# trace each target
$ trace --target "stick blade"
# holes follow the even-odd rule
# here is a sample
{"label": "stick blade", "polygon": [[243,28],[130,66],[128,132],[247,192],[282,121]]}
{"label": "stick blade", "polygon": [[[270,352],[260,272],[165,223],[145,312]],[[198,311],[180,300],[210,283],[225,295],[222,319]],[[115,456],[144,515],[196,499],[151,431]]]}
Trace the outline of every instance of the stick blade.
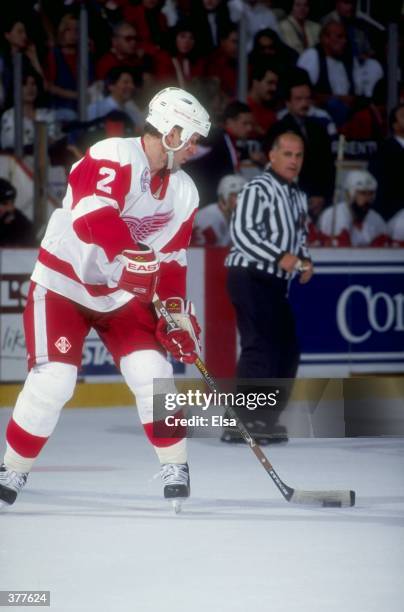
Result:
{"label": "stick blade", "polygon": [[321,491],[314,491],[294,490],[289,500],[290,502],[302,505],[339,508],[342,507],[350,507],[355,505],[355,497],[356,499],[355,491],[351,490]]}

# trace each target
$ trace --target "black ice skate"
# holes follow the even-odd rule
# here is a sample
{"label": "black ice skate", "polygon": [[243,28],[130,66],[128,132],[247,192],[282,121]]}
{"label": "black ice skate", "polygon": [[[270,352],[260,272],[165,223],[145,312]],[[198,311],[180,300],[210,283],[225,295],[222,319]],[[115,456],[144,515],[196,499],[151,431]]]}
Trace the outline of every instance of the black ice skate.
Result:
{"label": "black ice skate", "polygon": [[28,477],[28,473],[22,473],[9,470],[3,463],[0,467],[0,508],[7,505],[12,505],[15,501],[18,494],[24,486]]}
{"label": "black ice skate", "polygon": [[164,486],[164,497],[169,500],[170,500],[176,513],[181,511],[182,502],[190,496],[190,485],[189,468],[187,463],[183,464],[175,464],[170,463],[166,464],[162,464],[160,473]]}

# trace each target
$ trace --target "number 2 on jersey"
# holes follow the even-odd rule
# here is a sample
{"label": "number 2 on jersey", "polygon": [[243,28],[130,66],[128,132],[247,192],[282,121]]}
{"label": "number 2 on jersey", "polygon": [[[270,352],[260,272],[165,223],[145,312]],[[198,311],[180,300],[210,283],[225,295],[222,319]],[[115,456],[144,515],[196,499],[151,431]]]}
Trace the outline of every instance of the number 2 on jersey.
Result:
{"label": "number 2 on jersey", "polygon": [[99,171],[99,175],[105,176],[97,182],[96,187],[97,190],[110,194],[112,193],[112,189],[109,185],[114,179],[116,175],[116,171],[114,169],[106,167],[101,167]]}

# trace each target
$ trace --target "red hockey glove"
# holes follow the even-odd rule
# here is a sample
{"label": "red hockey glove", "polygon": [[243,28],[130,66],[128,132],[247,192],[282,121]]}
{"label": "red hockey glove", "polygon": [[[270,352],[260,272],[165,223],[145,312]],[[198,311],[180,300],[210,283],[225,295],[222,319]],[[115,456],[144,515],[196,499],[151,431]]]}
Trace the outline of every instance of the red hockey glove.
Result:
{"label": "red hockey glove", "polygon": [[159,270],[159,262],[153,250],[145,245],[139,245],[142,250],[125,250],[118,257],[124,266],[121,276],[118,282],[118,287],[137,296],[139,300],[146,303],[151,302],[155,293],[157,286]]}
{"label": "red hockey glove", "polygon": [[166,308],[170,313],[180,329],[172,331],[168,331],[166,321],[161,317],[158,321],[156,331],[156,336],[158,340],[166,350],[172,354],[176,360],[186,363],[194,363],[200,353],[199,335],[201,330],[197,321],[195,314],[195,310],[192,302],[178,297],[168,299],[163,302]]}

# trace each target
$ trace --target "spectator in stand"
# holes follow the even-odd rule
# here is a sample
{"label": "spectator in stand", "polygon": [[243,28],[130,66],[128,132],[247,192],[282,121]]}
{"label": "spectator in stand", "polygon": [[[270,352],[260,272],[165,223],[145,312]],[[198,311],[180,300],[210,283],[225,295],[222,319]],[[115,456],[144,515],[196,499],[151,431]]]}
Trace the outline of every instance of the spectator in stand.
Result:
{"label": "spectator in stand", "polygon": [[[324,109],[317,106],[312,103],[308,111],[307,116],[317,121],[327,132],[329,137],[334,144],[338,139],[338,134],[336,126],[330,114]],[[297,83],[310,85],[310,80],[305,70],[295,67],[290,73],[289,71],[285,90],[293,80],[297,85]],[[282,119],[288,112],[287,106],[277,112],[277,119]]]}
{"label": "spectator in stand", "polygon": [[252,83],[248,94],[247,103],[251,110],[254,122],[252,138],[262,139],[265,135],[270,127],[276,122],[277,118],[275,109],[277,100],[278,84],[279,78],[275,68],[272,67],[270,63],[266,62],[265,63],[257,64],[252,67],[251,78]]}
{"label": "spectator in stand", "polygon": [[352,110],[352,114],[349,119],[340,129],[340,131],[348,141],[373,141],[379,144],[387,135],[387,116],[386,111],[387,89],[387,83],[385,79],[380,79],[375,85],[372,98],[358,97]]}
{"label": "spectator in stand", "polygon": [[261,30],[268,28],[280,35],[280,31],[279,24],[276,16],[269,6],[267,1],[255,0],[229,0],[228,4],[231,20],[237,23],[242,19],[245,21],[247,29],[247,51],[249,52],[253,49],[255,35]]}
{"label": "spectator in stand", "polygon": [[[189,86],[189,90],[199,100],[207,110],[212,120],[212,125],[219,125],[222,120],[225,108],[228,102],[228,99],[221,89],[219,81],[216,77],[203,77],[199,78],[195,78]],[[198,147],[199,149],[206,143],[204,143]]]}
{"label": "spectator in stand", "polygon": [[122,11],[124,3],[110,0],[89,0],[86,5],[88,12],[89,35],[95,46],[95,51],[97,58],[101,56],[108,51],[113,27],[124,20]]}
{"label": "spectator in stand", "polygon": [[325,106],[339,126],[346,122],[355,99],[354,95],[364,95],[371,98],[376,82],[383,76],[383,70],[380,64],[375,60],[365,59],[361,62],[354,58],[348,63],[343,61],[346,56],[347,42],[345,27],[339,22],[331,21],[323,26],[320,35],[320,43],[316,47],[308,49],[302,53],[298,60],[297,65],[306,70],[309,76],[319,103]]}
{"label": "spectator in stand", "polygon": [[169,85],[173,85],[186,89],[190,81],[195,78],[201,77],[204,71],[205,63],[198,55],[196,47],[196,34],[190,21],[188,20],[182,20],[170,31],[169,38],[168,51],[160,50],[156,56],[155,61],[155,74],[157,79]]}
{"label": "spectator in stand", "polygon": [[123,16],[125,21],[133,26],[138,36],[137,40],[139,47],[143,49],[146,53],[153,54],[161,47],[165,46],[168,29],[168,25],[166,17],[162,11],[163,2],[160,0],[142,0],[136,4],[130,1],[123,8]]}
{"label": "spectator in stand", "polygon": [[[57,35],[57,45],[50,50],[47,58],[46,67],[46,76],[48,83],[48,90],[51,96],[51,105],[55,109],[58,120],[74,120],[77,115],[78,93],[78,19],[72,14],[66,14],[62,18],[58,26]],[[93,63],[90,54],[89,61],[89,84],[93,79]]]}
{"label": "spectator in stand", "polygon": [[242,176],[233,174],[231,175],[226,175],[220,180],[217,191],[218,202],[210,204],[199,210],[196,215],[194,223],[192,236],[191,245],[196,246],[212,246],[225,247],[230,245],[230,237],[229,226],[232,213],[236,206],[237,202],[237,197],[246,182]]}
{"label": "spectator in stand", "polygon": [[404,208],[404,182],[403,178],[404,160],[404,103],[401,103],[390,112],[389,119],[389,124],[391,136],[380,143],[373,169],[377,177],[379,186],[377,196],[376,208],[386,221],[392,218],[400,209]]}
{"label": "spectator in stand", "polygon": [[121,22],[115,26],[113,31],[110,50],[101,57],[96,65],[96,75],[98,80],[104,80],[109,72],[114,67],[128,67],[141,71],[143,76],[145,72],[151,74],[153,69],[151,57],[145,53],[137,44],[137,35],[133,26],[125,22]]}
{"label": "spectator in stand", "polygon": [[312,47],[318,43],[320,30],[320,25],[317,23],[308,19],[310,11],[310,4],[309,0],[292,0],[292,4],[290,12],[286,19],[280,22],[280,30],[283,41],[300,55],[306,49]]}
{"label": "spectator in stand", "polygon": [[226,0],[192,0],[190,15],[194,30],[198,33],[198,49],[202,56],[207,56],[218,46],[225,32],[227,33],[232,23],[229,14]]}
{"label": "spectator in stand", "polygon": [[44,76],[42,68],[35,43],[28,38],[25,24],[21,21],[19,17],[14,17],[3,15],[2,18],[3,40],[3,51],[0,57],[0,75],[3,92],[4,105],[7,107],[13,103],[13,58],[16,53],[22,54],[22,64],[23,72],[35,71],[43,83]]}
{"label": "spectator in stand", "polygon": [[404,247],[404,209],[401,209],[392,217],[388,223],[388,231],[393,248],[394,247]]}
{"label": "spectator in stand", "polygon": [[133,99],[136,90],[135,81],[131,68],[123,67],[114,67],[109,72],[106,79],[105,84],[108,95],[97,101],[89,105],[87,111],[87,117],[90,122],[97,118],[106,116],[113,111],[120,111],[126,114],[131,120],[136,128],[137,133],[142,132],[144,124],[144,116],[136,104]]}
{"label": "spectator in stand", "polygon": [[[26,153],[31,153],[35,135],[34,126],[34,121],[45,121],[48,125],[48,135],[50,144],[61,138],[62,135],[54,113],[51,109],[39,106],[41,99],[41,90],[42,82],[35,71],[31,71],[23,73],[22,90],[23,120],[23,144]],[[1,148],[6,149],[13,150],[15,145],[15,123],[14,108],[11,108],[4,112],[1,118]]]}
{"label": "spectator in stand", "polygon": [[377,186],[377,181],[367,170],[354,170],[347,173],[345,181],[346,200],[324,211],[319,218],[318,226],[323,246],[356,247],[377,247],[388,246],[390,242],[387,225],[381,216],[371,208],[375,198]]}
{"label": "spectator in stand", "polygon": [[239,172],[240,168],[241,148],[251,135],[253,122],[250,107],[244,103],[237,100],[228,104],[225,109],[223,119],[223,128],[216,129],[209,140],[210,148],[208,153],[186,165],[186,170],[198,185],[201,207],[214,201],[217,196],[217,189],[220,179],[227,174],[235,174]]}
{"label": "spectator in stand", "polygon": [[268,147],[271,148],[272,144],[279,135],[285,132],[296,132],[304,142],[305,150],[304,160],[299,177],[300,188],[307,194],[309,200],[308,204],[310,212],[311,205],[310,201],[313,197],[313,206],[317,214],[332,200],[334,181],[334,162],[331,147],[331,140],[325,128],[315,119],[308,115],[312,104],[312,91],[307,79],[303,80],[299,78],[293,81],[293,74],[286,90],[286,101],[287,113],[271,127],[267,135]]}
{"label": "spectator in stand", "polygon": [[220,43],[218,48],[210,55],[206,58],[206,65],[205,76],[210,77],[214,76],[219,79],[222,91],[232,100],[236,95],[238,68],[238,32],[236,26],[229,26],[228,30],[222,30],[220,37]]}
{"label": "spectator in stand", "polygon": [[375,28],[370,26],[369,22],[366,22],[356,17],[357,0],[335,0],[335,9],[323,18],[323,24],[333,21],[341,23],[345,28],[348,40],[347,49],[347,62],[352,61],[353,57],[361,56],[363,52],[370,50],[371,46],[370,41],[370,36],[374,42],[380,41],[380,33],[378,37],[376,32],[380,32]]}
{"label": "spectator in stand", "polygon": [[249,62],[251,66],[261,63],[270,61],[277,71],[279,75],[287,74],[288,70],[295,66],[298,56],[294,50],[283,43],[276,32],[268,28],[258,31],[255,36],[253,48],[249,56]]}
{"label": "spectator in stand", "polygon": [[26,218],[24,214],[15,207],[15,201],[17,193],[15,187],[7,180],[0,178],[0,247],[31,246],[35,246],[35,241],[32,223]]}
{"label": "spectator in stand", "polygon": [[[86,0],[85,3],[88,14],[88,27],[91,49],[94,53],[97,59],[109,49],[112,30],[114,25],[123,21],[122,12],[122,6],[126,0]],[[81,4],[83,0],[70,0],[66,1],[54,0],[41,0],[37,5],[37,11],[40,15],[43,27],[46,31],[49,46],[53,46],[58,43],[56,33],[58,25],[67,10],[71,13],[78,17]]]}
{"label": "spectator in stand", "polygon": [[344,26],[337,22],[328,22],[322,29],[320,33],[320,43],[314,48],[308,49],[300,55],[297,64],[301,68],[305,69],[317,94],[322,95],[327,99],[333,96],[337,96],[348,102],[353,102],[345,99],[354,94],[353,77],[352,73],[348,73],[342,59],[346,48],[347,42],[346,34]]}

